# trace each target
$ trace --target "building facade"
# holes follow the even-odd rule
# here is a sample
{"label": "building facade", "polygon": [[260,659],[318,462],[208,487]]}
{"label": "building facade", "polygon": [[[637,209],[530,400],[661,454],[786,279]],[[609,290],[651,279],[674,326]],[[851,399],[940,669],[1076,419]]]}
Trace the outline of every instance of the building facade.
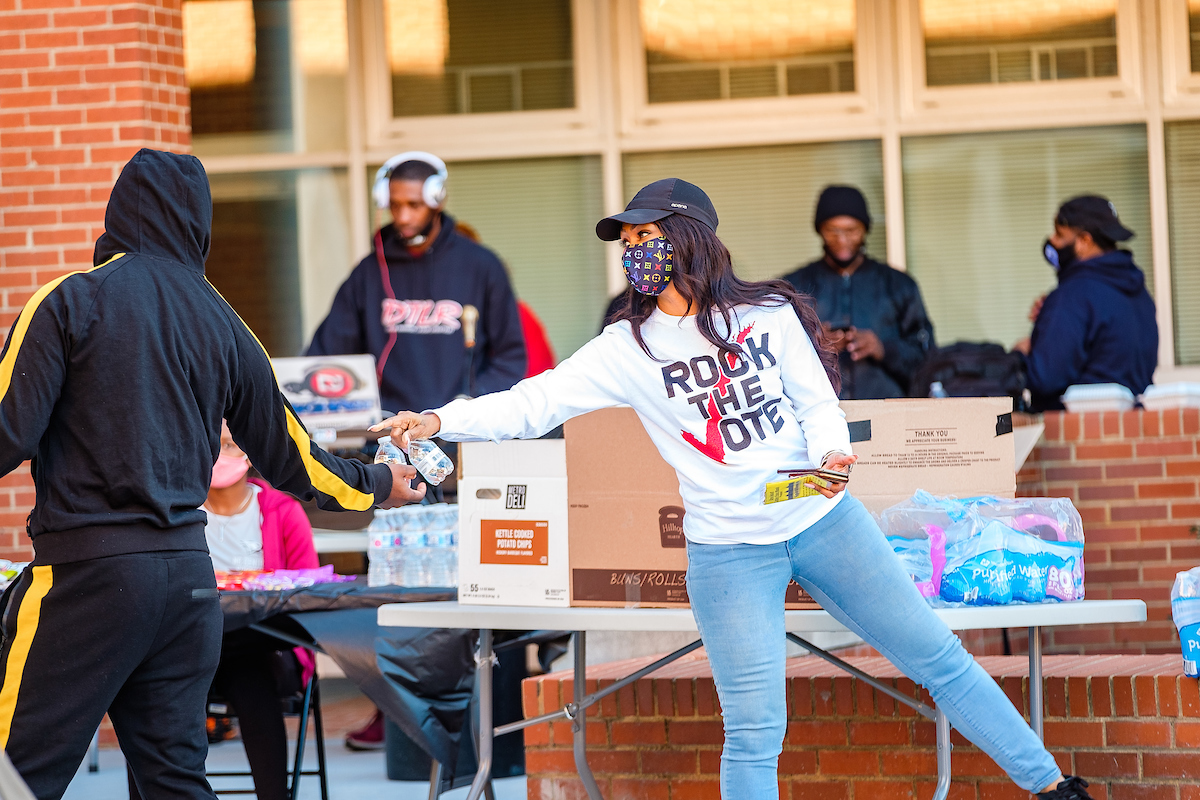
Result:
{"label": "building facade", "polygon": [[496,4],[479,0],[189,0],[182,7],[191,98],[194,150],[212,174],[218,209],[214,281],[253,283],[242,302],[261,309],[260,324],[281,353],[298,351],[319,321],[350,265],[367,251],[369,230],[382,219],[368,201],[370,179],[379,162],[404,149],[428,149],[450,161],[450,212],[471,223],[510,266],[518,291],[546,322],[561,358],[595,333],[608,295],[623,287],[614,253],[591,237],[593,220],[621,208],[637,187],[662,176],[686,177],[711,192],[722,220],[720,231],[743,275],[777,276],[820,253],[810,220],[816,194],[827,183],[848,182],[863,187],[877,220],[868,243],[874,254],[910,271],[922,285],[939,342],[991,340],[1009,345],[1028,334],[1027,308],[1055,279],[1039,254],[1057,204],[1078,192],[1108,195],[1136,236],[1131,245],[1159,304],[1162,368],[1200,365],[1200,323],[1185,311],[1200,302],[1200,256],[1194,255],[1189,222],[1200,199],[1200,105],[1199,4],[1178,0],[1066,0],[1052,4],[1003,0],[524,0]]}

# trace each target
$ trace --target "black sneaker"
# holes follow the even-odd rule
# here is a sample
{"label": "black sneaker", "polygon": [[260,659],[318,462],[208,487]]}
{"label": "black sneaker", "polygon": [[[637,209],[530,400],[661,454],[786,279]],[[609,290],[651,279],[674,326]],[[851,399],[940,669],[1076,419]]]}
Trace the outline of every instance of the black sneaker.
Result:
{"label": "black sneaker", "polygon": [[1067,775],[1061,783],[1055,789],[1037,794],[1036,797],[1046,800],[1095,800],[1085,789],[1089,785],[1087,781],[1079,777]]}

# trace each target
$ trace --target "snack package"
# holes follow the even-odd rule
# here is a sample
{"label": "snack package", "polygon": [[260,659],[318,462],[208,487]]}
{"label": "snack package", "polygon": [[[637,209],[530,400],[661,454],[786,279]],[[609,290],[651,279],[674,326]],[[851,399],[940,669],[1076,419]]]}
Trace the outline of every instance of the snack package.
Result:
{"label": "snack package", "polygon": [[1171,593],[1172,616],[1179,632],[1182,653],[1184,673],[1190,677],[1200,677],[1200,566],[1177,574]]}
{"label": "snack package", "polygon": [[222,591],[283,590],[306,587],[319,583],[348,582],[355,580],[354,576],[336,575],[332,565],[325,565],[319,568],[291,570],[220,572],[216,573],[218,588]]}
{"label": "snack package", "polygon": [[7,588],[21,573],[29,564],[29,562],[14,562],[0,558],[0,591]]}
{"label": "snack package", "polygon": [[911,499],[885,510],[880,516],[880,526],[924,597],[936,605],[994,605],[1070,601],[1084,599],[1083,531],[1081,518],[1066,498],[1008,498],[982,497],[963,499],[937,497],[920,490]]}

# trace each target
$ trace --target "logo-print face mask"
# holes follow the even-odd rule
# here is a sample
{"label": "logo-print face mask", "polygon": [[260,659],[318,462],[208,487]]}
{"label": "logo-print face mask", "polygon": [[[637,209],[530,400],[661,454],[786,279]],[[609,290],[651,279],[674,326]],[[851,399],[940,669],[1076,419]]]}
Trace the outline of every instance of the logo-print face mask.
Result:
{"label": "logo-print face mask", "polygon": [[625,249],[622,259],[623,268],[629,282],[637,292],[650,296],[656,296],[662,293],[672,277],[673,263],[673,246],[662,236],[639,243],[630,245]]}

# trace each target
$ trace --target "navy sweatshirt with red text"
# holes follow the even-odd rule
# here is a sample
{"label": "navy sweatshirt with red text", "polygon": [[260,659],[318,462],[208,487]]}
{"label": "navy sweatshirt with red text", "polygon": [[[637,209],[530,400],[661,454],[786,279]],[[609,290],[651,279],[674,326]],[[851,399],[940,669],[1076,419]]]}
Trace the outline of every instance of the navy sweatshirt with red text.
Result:
{"label": "navy sweatshirt with red text", "polygon": [[[309,356],[367,353],[384,362],[380,385],[382,407],[387,411],[424,410],[443,405],[461,393],[480,395],[508,389],[525,376],[526,353],[515,297],[503,264],[491,251],[457,233],[453,218],[442,213],[440,232],[429,249],[415,258],[399,238],[392,224],[380,230],[391,285],[385,287],[379,262],[375,251],[363,258],[337,292],[330,312],[315,332],[307,352]],[[467,355],[460,317],[468,304],[478,309],[477,339],[468,380]]]}

